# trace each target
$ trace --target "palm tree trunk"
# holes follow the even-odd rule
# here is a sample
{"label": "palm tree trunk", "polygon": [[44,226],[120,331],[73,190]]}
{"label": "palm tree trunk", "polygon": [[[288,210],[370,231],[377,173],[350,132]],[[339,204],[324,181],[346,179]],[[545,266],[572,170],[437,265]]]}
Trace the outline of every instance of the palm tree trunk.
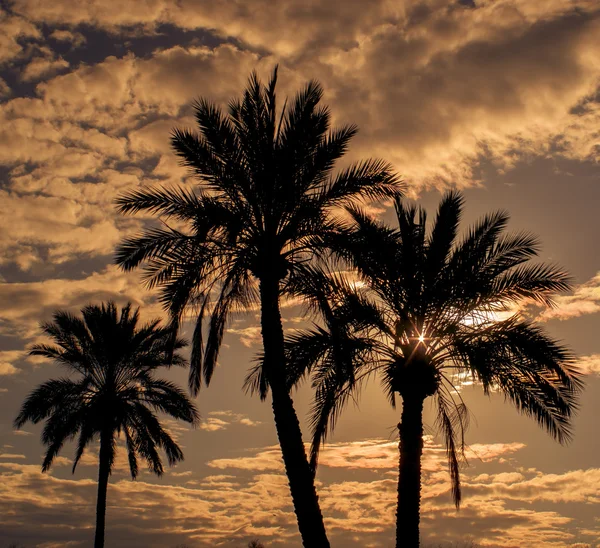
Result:
{"label": "palm tree trunk", "polygon": [[399,462],[398,499],[396,533],[396,548],[419,548],[420,499],[421,493],[421,461],[423,449],[423,421],[422,417],[424,397],[417,395],[403,396],[403,404],[401,422],[398,426],[399,432]]}
{"label": "palm tree trunk", "polygon": [[102,433],[100,441],[99,467],[97,503],[96,518],[96,526],[94,548],[104,548],[105,525],[107,490],[110,471],[110,459],[112,439],[112,434]]}
{"label": "palm tree trunk", "polygon": [[264,351],[264,369],[272,394],[272,405],[276,429],[281,449],[286,472],[303,545],[308,548],[329,548],[329,545],[314,483],[314,477],[308,462],[299,421],[289,391],[285,371],[284,337],[279,304],[279,280],[262,278],[260,282],[261,314],[261,327]]}

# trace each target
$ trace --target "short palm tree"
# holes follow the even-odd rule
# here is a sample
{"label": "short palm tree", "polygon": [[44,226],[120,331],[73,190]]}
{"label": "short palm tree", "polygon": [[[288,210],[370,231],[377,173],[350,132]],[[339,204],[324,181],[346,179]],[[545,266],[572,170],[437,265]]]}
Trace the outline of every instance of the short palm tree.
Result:
{"label": "short palm tree", "polygon": [[[290,280],[301,275],[304,263],[323,247],[324,237],[340,223],[330,213],[341,207],[364,199],[377,199],[397,195],[401,187],[389,164],[374,159],[350,166],[333,176],[332,169],[357,131],[353,125],[331,130],[329,110],[319,105],[322,95],[321,85],[312,81],[278,114],[275,93],[277,69],[265,87],[253,73],[241,100],[231,101],[227,115],[217,106],[201,98],[194,105],[199,132],[175,129],[171,138],[174,150],[197,177],[197,189],[172,188],[135,191],[118,199],[119,211],[129,213],[144,211],[177,221],[182,230],[165,224],[120,244],[116,262],[126,270],[145,265],[149,286],[161,286],[161,297],[177,326],[187,305],[195,307],[197,319],[191,358],[190,387],[196,394],[203,380],[211,381],[226,323],[232,312],[259,304],[264,354],[263,381],[271,392],[274,418],[303,545],[317,548],[329,546],[315,489],[313,474],[308,464],[300,426],[286,380],[286,368],[280,304]],[[202,332],[208,315],[206,339]]]}
{"label": "short palm tree", "polygon": [[453,498],[458,508],[461,499],[459,465],[469,413],[456,387],[466,376],[480,384],[485,392],[500,391],[522,412],[532,417],[562,444],[570,438],[569,420],[576,407],[576,396],[582,385],[569,351],[519,314],[510,312],[516,304],[531,301],[550,306],[552,293],[569,288],[568,276],[557,267],[526,263],[537,254],[537,240],[528,234],[502,235],[509,217],[503,212],[488,215],[470,229],[462,241],[457,240],[463,200],[457,192],[445,195],[431,230],[427,231],[425,212],[396,199],[397,229],[389,228],[355,210],[351,212],[355,226],[339,234],[336,246],[342,257],[357,269],[360,282],[317,270],[297,288],[320,312],[325,324],[296,334],[288,340],[290,383],[296,382],[311,369],[316,393],[313,411],[313,438],[312,463],[315,467],[319,448],[349,397],[353,397],[365,379],[375,372],[381,376],[382,385],[393,407],[398,393],[402,399],[402,412],[399,427],[400,447],[396,547],[419,547],[421,460],[423,448],[423,408],[425,400],[432,397],[437,409],[437,425],[444,437],[450,469]]}
{"label": "short palm tree", "polygon": [[95,548],[104,547],[104,539],[107,487],[115,458],[117,435],[124,432],[131,476],[134,480],[138,473],[138,456],[146,461],[150,470],[160,476],[164,470],[158,447],[164,450],[171,465],[183,459],[182,450],[160,423],[154,411],[194,424],[200,416],[184,392],[173,383],[155,377],[155,370],[167,364],[186,365],[185,360],[172,350],[184,347],[184,341],[173,338],[169,329],[159,326],[159,320],[138,327],[139,310],[132,311],[130,303],[123,307],[119,314],[113,302],[100,305],[90,305],[82,308],[82,319],[60,310],[54,314],[53,321],[42,325],[43,330],[57,345],[38,344],[32,347],[30,354],[44,356],[63,366],[76,377],[49,380],[31,392],[23,404],[14,424],[17,429],[27,422],[46,421],[41,440],[47,448],[41,471],[47,471],[65,442],[78,436],[73,472],[88,445],[97,438],[100,442]]}

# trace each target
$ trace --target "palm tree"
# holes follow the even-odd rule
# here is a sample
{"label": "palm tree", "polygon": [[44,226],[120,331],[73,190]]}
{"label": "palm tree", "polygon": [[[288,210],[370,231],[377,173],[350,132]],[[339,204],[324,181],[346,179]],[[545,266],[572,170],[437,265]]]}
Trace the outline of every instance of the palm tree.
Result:
{"label": "palm tree", "polygon": [[353,224],[337,236],[340,255],[358,270],[359,282],[314,269],[312,281],[306,276],[295,290],[309,298],[324,320],[324,325],[296,334],[288,340],[290,383],[295,383],[310,369],[316,391],[312,416],[313,440],[311,463],[316,466],[319,448],[348,399],[356,394],[365,378],[378,373],[392,407],[398,393],[402,399],[402,415],[398,426],[400,442],[396,547],[419,547],[419,531],[424,401],[432,397],[437,409],[436,424],[444,437],[449,464],[453,497],[458,509],[461,498],[459,468],[469,413],[456,387],[468,376],[481,385],[486,394],[498,390],[514,403],[519,411],[532,417],[562,444],[571,436],[569,419],[576,408],[576,394],[583,385],[570,352],[514,310],[515,305],[531,302],[550,306],[552,293],[568,289],[568,276],[557,267],[526,263],[537,255],[538,241],[529,234],[503,235],[509,217],[503,211],[485,216],[458,242],[458,231],[463,199],[454,191],[443,198],[431,230],[427,231],[425,211],[395,201],[398,229],[387,227],[352,209]]}
{"label": "palm tree", "polygon": [[[147,189],[130,193],[117,200],[121,213],[149,212],[186,226],[184,231],[165,225],[123,242],[117,252],[117,263],[127,271],[144,263],[149,287],[160,286],[162,299],[177,327],[188,304],[198,312],[191,356],[190,389],[196,394],[204,377],[206,384],[210,383],[227,320],[231,313],[259,304],[264,355],[262,383],[271,390],[275,423],[300,531],[305,547],[329,547],[312,473],[307,461],[300,426],[287,383],[283,332],[280,308],[289,281],[301,275],[304,263],[322,249],[324,237],[340,223],[330,212],[359,200],[376,199],[398,195],[401,186],[389,165],[377,159],[354,164],[333,176],[333,167],[358,129],[353,125],[330,130],[329,110],[319,105],[323,93],[320,85],[312,80],[278,116],[276,94],[277,68],[265,87],[253,72],[242,99],[231,101],[228,113],[203,98],[193,104],[200,132],[174,129],[171,146],[198,178],[197,189]],[[202,335],[207,323],[206,345]]]}
{"label": "palm tree", "polygon": [[173,383],[154,377],[155,369],[167,364],[186,365],[186,361],[176,353],[170,353],[185,346],[185,341],[173,338],[169,329],[159,326],[159,319],[138,327],[139,309],[132,311],[130,303],[123,307],[119,315],[114,302],[100,305],[90,305],[82,308],[82,319],[64,311],[56,311],[51,322],[42,324],[42,329],[57,345],[38,344],[32,347],[30,354],[50,358],[67,369],[75,378],[52,379],[42,384],[29,394],[14,422],[15,428],[19,428],[29,421],[36,423],[46,420],[41,440],[47,448],[41,471],[47,472],[66,441],[79,435],[72,471],[74,473],[87,445],[98,438],[100,442],[95,548],[104,547],[104,539],[107,488],[116,453],[116,437],[124,432],[131,476],[134,480],[138,473],[138,456],[146,461],[150,471],[160,476],[163,472],[162,459],[156,448],[164,449],[170,465],[183,460],[183,452],[160,423],[153,410],[193,424],[199,420],[198,412],[184,392]]}

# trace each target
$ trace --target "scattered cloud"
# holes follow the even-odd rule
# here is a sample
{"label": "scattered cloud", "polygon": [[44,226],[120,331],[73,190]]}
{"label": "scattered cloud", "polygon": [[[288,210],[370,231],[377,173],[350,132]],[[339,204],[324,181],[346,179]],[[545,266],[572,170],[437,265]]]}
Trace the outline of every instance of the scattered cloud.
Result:
{"label": "scattered cloud", "polygon": [[252,420],[243,414],[235,413],[231,411],[211,411],[206,418],[201,421],[199,428],[208,431],[213,431],[224,430],[236,424],[253,427],[261,424],[261,422]]}
{"label": "scattered cloud", "polygon": [[[134,482],[114,477],[109,486],[108,517],[111,532],[124,539],[137,534],[137,544],[154,547],[186,542],[202,547],[216,544],[231,548],[258,536],[270,545],[296,547],[300,545],[278,446],[248,451],[248,457],[210,462],[211,467],[238,470],[235,474],[210,475],[192,480],[190,471],[172,472],[165,477],[185,481],[185,485],[176,485],[147,476],[147,480]],[[485,547],[512,547],[526,541],[542,547],[574,546],[599,533],[593,529],[576,534],[564,528],[576,518],[552,509],[535,510],[530,503],[597,505],[600,495],[600,469],[566,471],[561,474],[546,474],[540,470],[517,468],[503,472],[491,472],[501,456],[516,452],[522,444],[479,445],[477,452],[490,458],[463,471],[464,501],[460,512],[456,512],[451,504],[446,470],[436,466],[424,466],[422,517],[422,530],[425,541],[448,541],[472,538]],[[387,546],[392,538],[396,495],[396,480],[389,472],[397,467],[397,450],[389,440],[374,440],[329,444],[319,475],[320,499],[332,541],[339,545]],[[91,479],[62,479],[51,474],[41,474],[38,466],[9,461],[0,463],[4,480],[0,487],[0,530],[6,538],[31,543],[43,529],[44,538],[59,542],[69,539],[84,542],[93,525],[95,481]],[[340,481],[327,479],[327,469],[345,468],[348,474],[361,468],[365,472],[351,480]],[[443,449],[428,437],[426,445],[426,459],[443,457]],[[80,509],[76,522],[65,509],[75,505]],[[31,525],[23,528],[24,515]],[[43,514],[43,523],[33,518]],[[390,460],[394,449],[396,459]]]}

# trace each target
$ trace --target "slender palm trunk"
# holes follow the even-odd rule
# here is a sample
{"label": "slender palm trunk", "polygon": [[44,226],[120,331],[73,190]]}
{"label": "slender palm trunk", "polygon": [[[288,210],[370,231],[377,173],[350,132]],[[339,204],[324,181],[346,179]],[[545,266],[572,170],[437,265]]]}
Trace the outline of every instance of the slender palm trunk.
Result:
{"label": "slender palm trunk", "polygon": [[400,439],[399,446],[399,462],[398,499],[396,533],[396,548],[419,548],[420,499],[421,493],[421,460],[423,449],[423,421],[422,417],[424,397],[417,395],[403,396],[403,404],[401,422],[398,426]]}
{"label": "slender palm trunk", "polygon": [[112,439],[112,434],[102,433],[100,441],[99,467],[97,503],[96,518],[96,526],[94,548],[104,548],[105,525],[107,490],[110,471],[110,459]]}
{"label": "slender palm trunk", "polygon": [[300,426],[288,388],[285,371],[284,338],[279,305],[279,281],[275,279],[261,279],[260,284],[261,310],[261,326],[264,350],[264,362],[265,372],[272,392],[272,405],[276,428],[295,511],[303,544],[307,548],[329,548],[329,545],[314,483],[314,477],[308,462]]}

